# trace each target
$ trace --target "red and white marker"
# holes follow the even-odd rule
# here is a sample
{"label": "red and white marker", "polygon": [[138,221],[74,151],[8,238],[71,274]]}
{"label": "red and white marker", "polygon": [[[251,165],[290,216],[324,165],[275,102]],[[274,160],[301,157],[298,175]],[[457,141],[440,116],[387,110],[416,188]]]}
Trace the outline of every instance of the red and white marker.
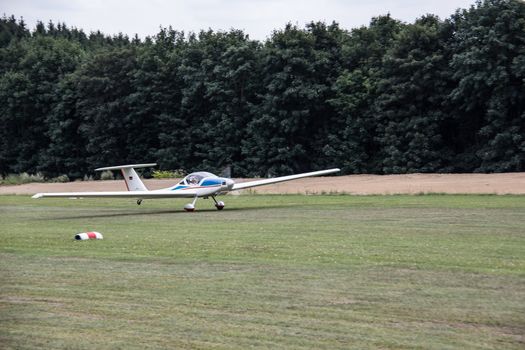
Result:
{"label": "red and white marker", "polygon": [[74,236],[75,240],[80,240],[99,239],[103,239],[103,237],[101,233],[97,232],[86,232],[82,233],[79,233]]}

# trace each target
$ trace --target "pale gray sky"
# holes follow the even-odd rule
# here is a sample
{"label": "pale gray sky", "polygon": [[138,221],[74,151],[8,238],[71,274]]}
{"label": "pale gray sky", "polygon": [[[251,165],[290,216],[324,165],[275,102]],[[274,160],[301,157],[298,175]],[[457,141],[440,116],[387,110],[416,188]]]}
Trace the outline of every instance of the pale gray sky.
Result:
{"label": "pale gray sky", "polygon": [[29,28],[33,29],[37,20],[59,22],[64,22],[71,27],[81,28],[86,32],[100,30],[106,34],[116,34],[120,32],[133,36],[136,32],[141,37],[157,34],[160,26],[167,27],[171,25],[175,30],[194,31],[210,28],[216,30],[242,29],[253,39],[263,40],[270,36],[273,30],[283,28],[288,21],[303,27],[307,22],[320,20],[329,23],[335,20],[344,28],[349,29],[368,24],[372,17],[388,13],[393,17],[410,23],[422,15],[431,13],[445,19],[458,8],[466,8],[473,4],[475,0],[343,0],[174,0],[84,0],[0,0],[0,13],[11,14],[18,18],[23,17]]}

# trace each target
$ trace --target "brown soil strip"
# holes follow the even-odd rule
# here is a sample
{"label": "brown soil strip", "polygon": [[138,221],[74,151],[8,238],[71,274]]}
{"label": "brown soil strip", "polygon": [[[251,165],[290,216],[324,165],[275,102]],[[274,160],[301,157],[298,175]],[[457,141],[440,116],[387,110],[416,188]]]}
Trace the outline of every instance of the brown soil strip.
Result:
{"label": "brown soil strip", "polygon": [[[245,193],[290,194],[308,194],[341,193],[365,195],[378,194],[408,194],[431,193],[466,194],[525,194],[525,173],[504,173],[502,174],[418,174],[396,175],[354,175],[330,177],[317,177],[301,179],[289,182],[263,186],[241,191]],[[35,183],[12,186],[0,186],[0,194],[7,194],[30,195],[40,192],[112,191],[126,191],[126,186],[122,180],[102,181],[59,183]],[[145,180],[146,186],[150,189],[158,189],[171,186],[176,183],[176,179],[168,180]],[[236,179],[237,183],[250,180],[248,179]]]}

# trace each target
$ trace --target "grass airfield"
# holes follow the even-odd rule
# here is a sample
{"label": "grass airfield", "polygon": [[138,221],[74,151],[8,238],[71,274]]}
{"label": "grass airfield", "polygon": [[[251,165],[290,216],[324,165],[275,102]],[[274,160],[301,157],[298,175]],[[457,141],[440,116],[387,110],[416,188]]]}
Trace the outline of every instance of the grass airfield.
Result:
{"label": "grass airfield", "polygon": [[[0,349],[69,348],[152,349],[180,348],[209,349],[283,348],[287,349],[410,348],[439,349],[524,349],[525,340],[525,196],[457,195],[383,196],[313,195],[243,195],[222,197],[227,206],[223,212],[216,211],[211,200],[197,200],[197,213],[184,213],[181,208],[188,200],[145,200],[140,207],[131,200],[109,199],[58,199],[34,200],[25,196],[0,196]],[[101,231],[104,241],[73,241],[76,232]]]}

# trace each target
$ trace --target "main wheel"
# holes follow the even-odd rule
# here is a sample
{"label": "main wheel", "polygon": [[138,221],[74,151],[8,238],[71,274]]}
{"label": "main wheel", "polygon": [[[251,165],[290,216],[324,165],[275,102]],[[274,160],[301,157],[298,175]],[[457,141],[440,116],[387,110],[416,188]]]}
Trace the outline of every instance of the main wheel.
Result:
{"label": "main wheel", "polygon": [[220,201],[218,201],[215,205],[217,209],[218,210],[222,210],[225,206],[224,202]]}

